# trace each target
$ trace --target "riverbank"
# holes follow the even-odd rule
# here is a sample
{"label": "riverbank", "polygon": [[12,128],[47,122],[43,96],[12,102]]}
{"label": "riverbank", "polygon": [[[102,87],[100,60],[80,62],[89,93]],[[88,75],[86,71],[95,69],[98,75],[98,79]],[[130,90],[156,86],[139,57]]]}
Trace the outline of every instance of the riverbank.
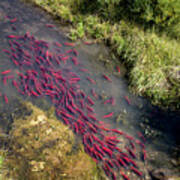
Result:
{"label": "riverbank", "polygon": [[[136,22],[135,20],[121,17],[121,19],[117,21],[115,8],[116,2],[110,6],[97,4],[97,9],[93,11],[93,8],[96,4],[89,3],[89,7],[84,1],[72,0],[66,1],[68,0],[53,1],[49,0],[45,1],[35,0],[25,0],[34,3],[45,10],[63,23],[67,24],[70,28],[68,35],[74,41],[81,39],[85,40],[90,39],[96,42],[103,42],[110,47],[112,53],[119,57],[119,60],[125,64],[128,70],[127,74],[130,89],[136,94],[144,96],[149,98],[153,104],[157,105],[163,108],[170,108],[174,110],[179,108],[180,104],[179,100],[180,96],[180,53],[179,32],[178,30],[179,24],[168,26],[165,20],[161,19],[157,22],[154,20],[154,26],[149,28],[147,19]],[[172,16],[171,21],[174,21],[180,17]],[[107,8],[107,11],[100,8],[103,5]],[[103,14],[109,12],[112,16],[107,16]],[[171,5],[167,12],[170,13],[172,8]],[[146,25],[140,25],[140,22],[144,22]],[[159,29],[165,29],[160,32]],[[163,26],[159,27],[158,23]]]}

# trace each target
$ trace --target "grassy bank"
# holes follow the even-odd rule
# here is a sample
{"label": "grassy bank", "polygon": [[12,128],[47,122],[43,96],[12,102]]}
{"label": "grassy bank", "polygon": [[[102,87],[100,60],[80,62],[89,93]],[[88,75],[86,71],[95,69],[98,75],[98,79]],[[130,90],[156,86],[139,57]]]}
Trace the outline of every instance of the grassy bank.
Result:
{"label": "grassy bank", "polygon": [[179,98],[180,98],[180,50],[180,6],[177,0],[160,0],[134,1],[130,0],[125,2],[124,0],[94,0],[96,1],[83,0],[25,0],[34,3],[52,14],[63,22],[70,24],[71,26],[70,36],[72,40],[91,38],[105,42],[119,58],[119,59],[125,63],[128,69],[129,84],[132,91],[140,95],[148,97],[153,103],[162,107],[169,107],[173,109],[178,109],[180,106]]}

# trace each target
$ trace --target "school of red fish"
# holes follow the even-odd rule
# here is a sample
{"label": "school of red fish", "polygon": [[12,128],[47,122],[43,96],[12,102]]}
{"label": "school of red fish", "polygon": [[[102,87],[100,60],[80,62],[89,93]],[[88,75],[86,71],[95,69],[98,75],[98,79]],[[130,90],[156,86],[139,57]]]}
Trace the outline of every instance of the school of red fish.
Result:
{"label": "school of red fish", "polygon": [[[73,72],[73,66],[79,67],[79,71],[84,73],[88,82],[96,85],[96,81],[88,75],[88,69],[84,68],[78,60],[78,51],[74,48],[75,44],[68,42],[62,43],[58,42],[50,43],[43,40],[39,40],[28,32],[23,35],[8,35],[7,40],[9,45],[8,49],[1,50],[6,54],[10,61],[16,67],[15,71],[11,69],[7,69],[0,73],[1,75],[3,85],[6,86],[11,82],[15,89],[22,95],[42,98],[49,97],[51,101],[56,108],[56,115],[80,137],[84,145],[85,152],[91,156],[95,162],[99,164],[109,178],[115,180],[120,177],[126,180],[130,179],[127,173],[129,171],[135,174],[140,180],[144,177],[143,173],[135,162],[141,160],[146,161],[145,138],[141,133],[138,133],[139,139],[134,138],[126,133],[116,129],[108,128],[98,119],[93,107],[99,98],[99,96],[92,87],[90,94],[86,94],[81,88],[79,84],[82,78],[78,74]],[[120,149],[119,145],[122,141],[118,138],[122,136],[126,139],[127,143],[124,149]],[[110,103],[112,106],[116,103],[115,98],[111,97],[104,102],[104,104]],[[112,83],[112,79],[103,73],[102,77],[108,83]],[[0,92],[0,96],[4,99],[5,103],[8,103],[8,96],[4,93]],[[102,119],[113,117],[114,113],[111,112],[104,115]],[[125,96],[127,103],[131,104],[129,97]],[[53,28],[53,25],[47,23],[46,27]],[[69,49],[65,51],[62,51],[62,47],[68,47]],[[10,21],[13,23],[17,20],[15,18]],[[116,67],[118,73],[120,73],[120,68]],[[66,66],[69,62],[70,66]]]}

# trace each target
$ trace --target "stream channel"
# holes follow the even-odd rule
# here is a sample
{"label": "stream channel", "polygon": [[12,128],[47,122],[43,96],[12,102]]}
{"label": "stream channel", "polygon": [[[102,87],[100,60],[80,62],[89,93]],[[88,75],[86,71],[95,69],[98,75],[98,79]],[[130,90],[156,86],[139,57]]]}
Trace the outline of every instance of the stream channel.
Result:
{"label": "stream channel", "polygon": [[[85,44],[82,42],[77,42],[75,48],[78,53],[78,59],[79,65],[74,66],[73,62],[69,63],[68,66],[72,66],[72,71],[77,74],[81,79],[78,83],[81,89],[92,97],[91,93],[92,89],[98,94],[100,100],[95,100],[95,105],[93,106],[98,119],[108,124],[108,128],[115,128],[127,133],[134,137],[138,138],[137,132],[143,133],[146,139],[147,161],[140,163],[140,169],[144,169],[145,174],[144,179],[150,179],[149,172],[155,169],[161,168],[170,176],[179,176],[178,169],[173,163],[178,156],[178,147],[180,142],[178,140],[178,131],[180,127],[179,119],[180,115],[179,112],[172,112],[169,110],[164,111],[150,104],[147,99],[133,95],[128,89],[127,81],[125,77],[126,68],[122,65],[120,66],[121,72],[117,72],[116,68],[110,70],[104,66],[101,59],[110,60],[111,58],[108,48],[101,44]],[[70,42],[66,35],[66,28],[59,24],[43,11],[38,8],[31,5],[22,3],[18,0],[0,0],[0,50],[7,49],[9,48],[7,36],[11,34],[16,35],[24,35],[27,31],[37,39],[46,41],[53,44],[53,42],[58,42],[62,44],[65,42]],[[40,100],[35,97],[23,96],[18,93],[9,81],[4,85],[1,77],[0,86],[0,92],[7,95],[9,102],[7,105],[4,101],[3,96],[0,97],[0,111],[11,109],[11,100],[19,97],[25,100],[30,101],[41,107],[41,98]],[[11,62],[6,54],[1,51],[0,56],[0,72],[10,69],[14,72],[17,72],[17,67]],[[11,122],[5,122],[0,116],[0,125],[4,132],[7,134],[11,126]],[[112,97],[115,101],[115,104],[104,104],[105,100]],[[101,118],[106,114],[110,113],[113,112],[113,116],[109,118]],[[91,83],[86,77],[90,77],[95,80],[96,84]],[[68,46],[66,47],[61,47],[63,52],[72,48]],[[104,78],[103,75],[107,76],[113,81],[111,82]],[[80,68],[88,69],[88,72],[80,71]],[[52,105],[50,100],[47,98],[49,108]],[[53,25],[52,27],[48,27],[47,23]],[[135,180],[138,178],[133,176],[131,179]]]}

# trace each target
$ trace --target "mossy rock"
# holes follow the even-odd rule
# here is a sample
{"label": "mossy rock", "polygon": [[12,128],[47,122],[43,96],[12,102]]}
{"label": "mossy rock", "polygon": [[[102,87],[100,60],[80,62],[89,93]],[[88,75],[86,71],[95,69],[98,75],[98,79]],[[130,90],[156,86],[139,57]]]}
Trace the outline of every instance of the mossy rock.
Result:
{"label": "mossy rock", "polygon": [[77,140],[70,129],[57,119],[54,115],[54,111],[55,110],[51,109],[46,113],[34,106],[30,103],[25,103],[26,109],[31,109],[32,113],[29,115],[15,119],[13,125],[11,132],[10,130],[11,141],[9,144],[10,153],[8,153],[4,161],[4,166],[6,170],[3,171],[3,179],[34,180],[40,179],[47,180],[63,180],[67,179],[86,180],[104,179],[101,171],[88,155],[84,151],[82,145]]}

